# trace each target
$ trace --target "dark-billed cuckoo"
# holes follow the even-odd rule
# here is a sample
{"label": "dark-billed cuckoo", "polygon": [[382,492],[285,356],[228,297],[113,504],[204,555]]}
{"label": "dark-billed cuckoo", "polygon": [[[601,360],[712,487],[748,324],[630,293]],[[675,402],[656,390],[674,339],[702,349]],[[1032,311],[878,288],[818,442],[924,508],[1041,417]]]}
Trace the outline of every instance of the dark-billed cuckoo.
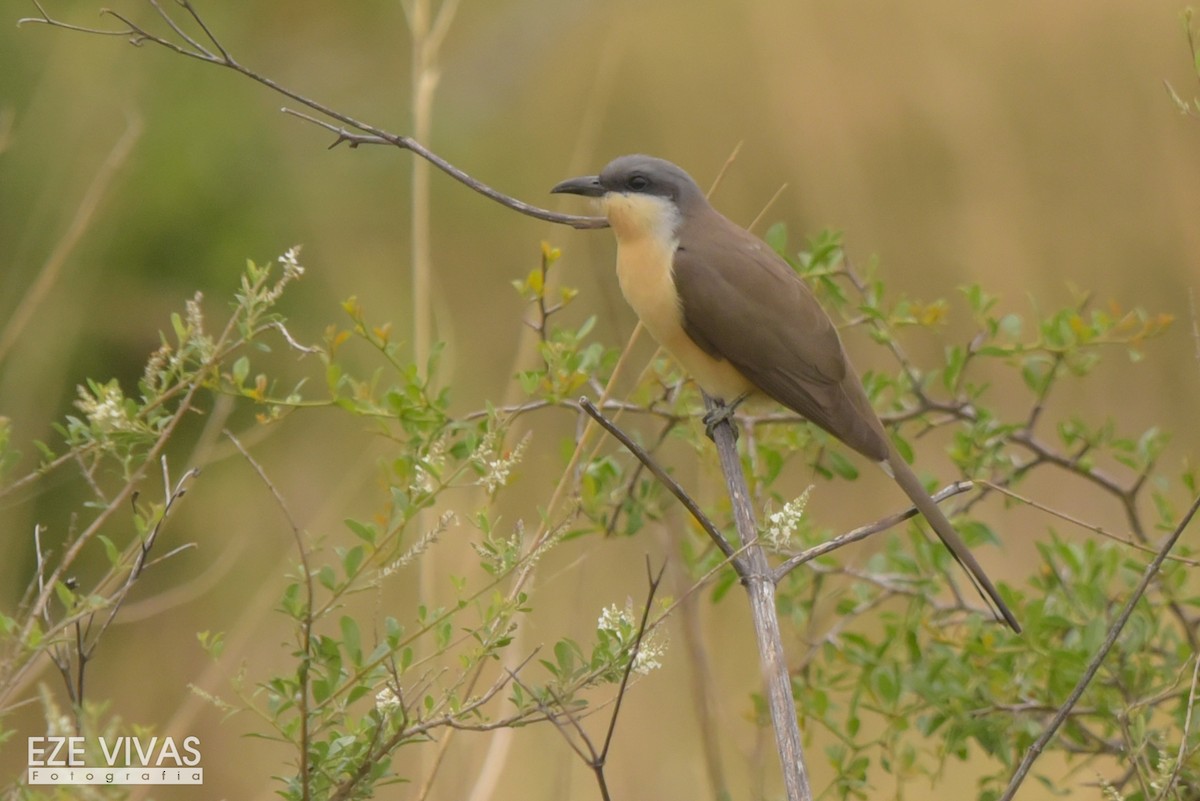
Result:
{"label": "dark-billed cuckoo", "polygon": [[568,179],[550,191],[598,198],[617,239],[617,272],[622,292],[652,336],[675,357],[696,382],[726,412],[749,394],[761,393],[791,409],[882,466],[893,477],[1014,632],[1021,627],[973,555],[890,440],[844,350],[835,326],[798,274],[765,243],[715,210],[689,174],[670,162],[639,154],[614,159],[599,175]]}

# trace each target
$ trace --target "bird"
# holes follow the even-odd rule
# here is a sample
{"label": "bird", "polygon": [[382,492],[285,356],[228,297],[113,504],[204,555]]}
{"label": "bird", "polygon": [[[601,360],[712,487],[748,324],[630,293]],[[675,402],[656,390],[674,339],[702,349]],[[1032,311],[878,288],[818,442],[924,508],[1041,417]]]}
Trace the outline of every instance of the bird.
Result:
{"label": "bird", "polygon": [[891,441],[843,347],[837,328],[804,280],[769,245],[716,210],[690,174],[669,161],[645,155],[624,155],[612,161],[598,174],[562,180],[549,191],[555,194],[570,194],[596,199],[617,238],[616,272],[623,295],[645,327],[716,404],[705,420],[709,429],[748,396],[763,394],[824,430],[888,472],[968,574],[983,597],[1014,632],[1021,632],[1020,624],[970,550]]}

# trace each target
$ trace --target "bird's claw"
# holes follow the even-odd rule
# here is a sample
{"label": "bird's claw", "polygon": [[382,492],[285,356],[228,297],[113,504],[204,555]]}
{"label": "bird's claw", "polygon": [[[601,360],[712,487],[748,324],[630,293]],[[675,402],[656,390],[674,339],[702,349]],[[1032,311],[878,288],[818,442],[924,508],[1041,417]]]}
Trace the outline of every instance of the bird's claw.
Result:
{"label": "bird's claw", "polygon": [[715,427],[721,423],[728,421],[733,432],[735,443],[740,435],[737,428],[733,423],[734,412],[746,396],[742,394],[731,403],[727,404],[721,399],[712,398],[712,405],[702,417],[707,437],[715,442]]}

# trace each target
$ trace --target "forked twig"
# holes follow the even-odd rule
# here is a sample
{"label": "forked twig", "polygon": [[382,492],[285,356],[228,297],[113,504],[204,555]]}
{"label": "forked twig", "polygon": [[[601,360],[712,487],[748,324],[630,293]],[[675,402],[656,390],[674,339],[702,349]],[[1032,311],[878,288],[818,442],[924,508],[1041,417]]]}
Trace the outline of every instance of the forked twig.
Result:
{"label": "forked twig", "polygon": [[[646,566],[649,589],[637,632],[631,647],[614,703],[603,745],[598,750],[577,718],[551,688],[547,688],[554,702],[563,711],[558,715],[530,688],[521,681],[513,670],[508,671],[510,679],[533,698],[546,718],[555,725],[569,746],[592,770],[596,778],[603,801],[612,801],[604,771],[612,744],[620,711],[648,626],[651,609],[665,571],[665,563],[655,574],[647,557]],[[578,739],[579,743],[567,733],[565,725],[559,721],[560,716],[565,718]]]}
{"label": "forked twig", "polygon": [[227,68],[330,119],[337,121],[341,126],[284,107],[284,112],[313,123],[338,135],[331,147],[346,142],[351,146],[388,144],[411,152],[474,191],[515,211],[537,219],[581,229],[607,227],[605,218],[557,213],[519,200],[480,181],[430,150],[412,137],[395,134],[344,113],[289,88],[241,63],[220,41],[188,0],[175,0],[203,32],[211,47],[205,45],[185,31],[163,8],[157,0],[147,0],[159,16],[184,45],[153,32],[120,13],[109,9],[102,10],[102,15],[118,20],[125,27],[113,29],[91,28],[67,23],[50,16],[38,0],[31,0],[41,16],[18,19],[18,24],[43,24],[56,28],[94,35],[125,37],[134,45],[153,43],[183,56],[216,66]]}

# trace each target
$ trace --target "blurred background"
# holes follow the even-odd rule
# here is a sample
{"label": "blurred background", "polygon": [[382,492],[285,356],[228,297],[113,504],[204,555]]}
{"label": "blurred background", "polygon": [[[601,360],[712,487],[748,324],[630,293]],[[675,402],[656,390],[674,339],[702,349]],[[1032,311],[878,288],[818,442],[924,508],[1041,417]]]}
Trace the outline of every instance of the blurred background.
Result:
{"label": "blurred background", "polygon": [[[1200,250],[1200,120],[1180,115],[1163,81],[1188,99],[1199,93],[1181,21],[1182,0],[1065,0],[1042,4],[753,0],[495,0],[463,3],[444,39],[427,146],[479,179],[528,202],[582,214],[583,203],[546,194],[562,178],[596,171],[615,155],[640,151],[672,159],[707,187],[738,144],[742,145],[713,202],[744,225],[786,184],[762,225],[785,220],[796,244],[825,226],[843,230],[852,259],[879,259],[883,276],[899,292],[954,302],[947,337],[970,324],[955,288],[976,280],[1001,296],[1002,311],[1052,309],[1086,287],[1097,301],[1173,314],[1179,322],[1136,363],[1115,352],[1094,378],[1055,399],[1058,405],[1135,432],[1156,424],[1174,433],[1163,467],[1173,471],[1200,447],[1195,411],[1200,372],[1189,323]],[[0,407],[31,467],[35,440],[56,440],[50,424],[69,412],[83,379],[117,377],[130,393],[171,314],[200,289],[212,320],[223,319],[245,258],[263,262],[300,243],[307,275],[283,302],[294,336],[316,342],[329,323],[345,324],[338,302],[357,295],[372,321],[390,321],[405,339],[411,322],[411,154],[386,147],[334,148],[329,133],[278,111],[292,102],[232,73],[146,45],[14,22],[37,11],[31,2],[8,0],[0,17],[0,324],[31,313],[0,359]],[[138,588],[141,601],[103,643],[89,679],[123,719],[202,737],[208,779],[203,793],[165,791],[154,797],[267,799],[281,751],[244,735],[255,727],[244,715],[228,721],[189,694],[189,682],[219,693],[242,662],[254,672],[282,662],[288,648],[273,605],[292,554],[284,522],[243,461],[215,457],[171,527],[171,540],[201,545]],[[568,319],[599,315],[599,337],[620,345],[634,326],[614,280],[610,234],[574,231],[514,214],[435,172],[430,203],[434,336],[448,343],[444,377],[460,412],[510,398],[526,306],[509,285],[538,264],[541,239],[565,249],[561,280],[581,290]],[[307,96],[395,133],[412,131],[411,51],[399,2],[196,2],[212,29],[244,64]],[[341,537],[341,518],[371,516],[378,444],[358,421],[319,412],[293,416],[264,436],[255,451],[308,530]],[[617,795],[692,799],[706,787],[680,650],[634,693],[608,772]],[[643,596],[642,555],[663,555],[664,537],[582,544],[562,560],[589,559],[585,573],[548,571],[539,590],[543,606],[561,611],[524,635],[531,643],[592,629],[600,606]],[[727,649],[718,659],[734,789],[758,786],[748,693],[757,689],[757,668],[742,604],[727,602],[703,613]],[[0,596],[10,609],[32,573],[29,533],[38,521],[63,537],[78,490],[52,484],[0,508]],[[552,729],[519,732],[498,798],[532,798],[595,793],[586,772]],[[537,433],[544,453],[521,470],[530,505],[513,513],[534,518],[573,426],[565,413]],[[486,741],[464,737],[433,798],[464,798]],[[983,558],[1005,580],[1019,581],[1039,530],[1022,530]],[[41,724],[38,709],[17,716],[18,738],[0,746],[0,783],[24,765],[23,734]],[[89,0],[46,0],[47,11],[76,25],[107,25]],[[835,530],[862,521],[829,487],[812,506]],[[194,640],[202,628],[231,632],[223,664],[212,666]],[[82,207],[95,203],[74,247],[55,260]],[[1093,522],[1121,529],[1120,509],[1077,509]],[[1066,481],[1045,491],[1068,508],[1081,489]],[[151,25],[147,4],[120,0],[113,7]],[[927,336],[912,348],[936,356],[941,345]]]}

